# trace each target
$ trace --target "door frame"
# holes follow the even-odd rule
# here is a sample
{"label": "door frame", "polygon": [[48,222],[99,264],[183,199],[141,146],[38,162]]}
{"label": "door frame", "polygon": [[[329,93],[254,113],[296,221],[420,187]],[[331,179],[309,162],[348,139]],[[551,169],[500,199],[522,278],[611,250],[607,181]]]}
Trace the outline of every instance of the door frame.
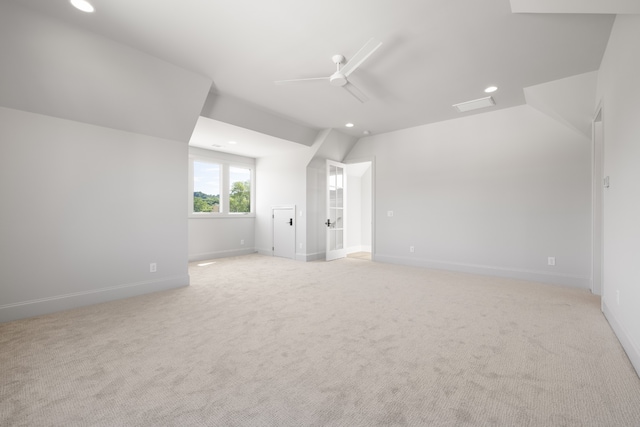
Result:
{"label": "door frame", "polygon": [[376,160],[375,156],[367,156],[363,157],[355,158],[344,161],[346,165],[351,164],[370,162],[371,166],[371,231],[371,260],[374,261],[376,260],[376,189]]}
{"label": "door frame", "polygon": [[605,146],[603,104],[601,99],[596,109],[592,121],[592,222],[592,237],[591,290],[593,294],[600,295],[604,295],[604,183],[603,181],[605,176],[604,165]]}

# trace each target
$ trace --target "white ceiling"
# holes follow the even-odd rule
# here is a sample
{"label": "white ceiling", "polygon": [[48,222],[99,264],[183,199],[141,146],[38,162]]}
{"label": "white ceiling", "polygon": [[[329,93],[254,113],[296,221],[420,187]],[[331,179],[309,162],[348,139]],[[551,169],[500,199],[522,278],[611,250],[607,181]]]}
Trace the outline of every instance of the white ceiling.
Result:
{"label": "white ceiling", "polygon": [[605,13],[614,14],[636,14],[640,13],[640,2],[637,0],[510,0],[513,12],[518,13],[590,13],[601,14]]}
{"label": "white ceiling", "polygon": [[303,149],[303,145],[230,124],[204,117],[200,117],[196,125],[196,129],[193,134],[189,144],[195,147],[211,150],[235,154],[243,156],[257,158],[274,155],[286,151],[290,151],[294,149]]}
{"label": "white ceiling", "polygon": [[[495,110],[525,103],[524,88],[598,69],[615,15],[587,14],[546,14],[512,13],[510,0],[325,0],[321,1],[279,0],[230,1],[226,0],[92,0],[96,13],[84,14],[73,9],[66,0],[9,0],[128,45],[213,80],[212,95],[228,96],[311,129],[335,128],[358,138],[365,130],[377,134],[477,113],[457,113],[451,105],[485,96],[483,89],[492,84],[500,88],[493,96],[496,102]],[[384,43],[350,78],[371,100],[363,105],[345,91],[323,82],[297,86],[275,86],[274,80],[328,76],[335,70],[331,55],[342,54],[348,59],[372,36]],[[535,0],[512,0],[525,12]],[[608,0],[591,0],[605,13]],[[563,0],[565,5],[579,5],[582,0]],[[348,121],[356,124],[351,130],[343,127]]]}

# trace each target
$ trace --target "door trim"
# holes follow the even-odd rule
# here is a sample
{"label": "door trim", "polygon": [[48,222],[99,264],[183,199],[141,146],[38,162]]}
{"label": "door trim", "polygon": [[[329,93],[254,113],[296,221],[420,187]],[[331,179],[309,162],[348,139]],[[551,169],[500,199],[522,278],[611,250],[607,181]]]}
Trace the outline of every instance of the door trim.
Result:
{"label": "door trim", "polygon": [[592,121],[592,222],[592,252],[591,275],[591,290],[593,294],[599,295],[603,295],[604,285],[604,195],[603,180],[605,176],[604,165],[604,150],[605,146],[604,127],[603,104],[601,99],[596,109]]}

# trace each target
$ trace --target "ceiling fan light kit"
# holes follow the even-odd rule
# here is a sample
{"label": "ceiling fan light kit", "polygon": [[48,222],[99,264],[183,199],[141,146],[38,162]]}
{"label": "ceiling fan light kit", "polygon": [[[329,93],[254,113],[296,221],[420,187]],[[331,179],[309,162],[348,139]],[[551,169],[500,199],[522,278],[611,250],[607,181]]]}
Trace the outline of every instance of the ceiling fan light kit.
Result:
{"label": "ceiling fan light kit", "polygon": [[383,44],[372,38],[343,66],[341,66],[346,60],[345,56],[338,54],[332,56],[332,60],[336,66],[336,72],[328,77],[311,78],[275,81],[275,85],[284,85],[310,82],[327,81],[333,86],[342,87],[359,101],[363,103],[367,101],[368,97],[358,88],[348,80],[349,75],[351,74]]}

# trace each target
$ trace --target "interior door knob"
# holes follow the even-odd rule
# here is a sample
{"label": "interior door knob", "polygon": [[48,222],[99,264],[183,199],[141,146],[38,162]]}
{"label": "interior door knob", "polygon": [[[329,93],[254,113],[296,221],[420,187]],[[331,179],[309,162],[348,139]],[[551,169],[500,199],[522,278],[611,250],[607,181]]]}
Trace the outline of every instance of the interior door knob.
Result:
{"label": "interior door knob", "polygon": [[290,218],[289,223],[290,226],[293,226],[293,220],[294,219]]}
{"label": "interior door knob", "polygon": [[329,218],[325,224],[328,226],[326,227],[328,227],[332,226],[331,225],[330,219]]}

